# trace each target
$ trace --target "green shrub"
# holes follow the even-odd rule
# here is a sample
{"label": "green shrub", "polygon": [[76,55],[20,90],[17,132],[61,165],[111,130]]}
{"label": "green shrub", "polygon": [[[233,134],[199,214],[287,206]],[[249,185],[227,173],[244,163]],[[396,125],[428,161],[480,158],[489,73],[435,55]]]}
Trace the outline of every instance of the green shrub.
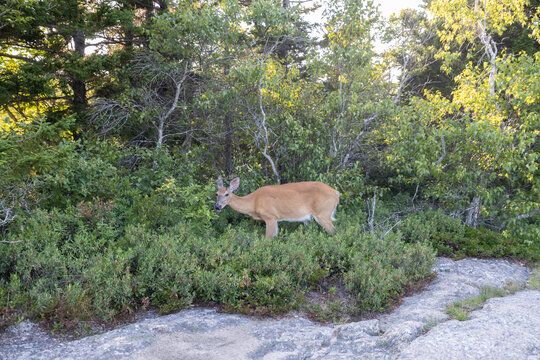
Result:
{"label": "green shrub", "polygon": [[355,295],[361,310],[382,310],[393,301],[404,294],[405,288],[426,277],[430,274],[435,255],[433,251],[428,245],[420,243],[412,244],[407,244],[401,241],[399,233],[392,233],[381,239],[371,234],[365,233],[359,236],[360,240],[356,243],[355,251],[351,258],[351,269],[345,274],[344,281],[346,288]]}
{"label": "green shrub", "polygon": [[132,224],[145,225],[148,229],[159,230],[157,229],[166,230],[174,226],[180,222],[190,222],[195,225],[199,233],[211,227],[213,219],[217,217],[213,210],[213,204],[215,191],[213,183],[204,185],[197,184],[182,186],[173,178],[165,179],[159,187],[147,194],[137,193],[132,196],[130,201],[131,207],[127,209],[126,219],[127,223]]}
{"label": "green shrub", "polygon": [[411,243],[430,243],[437,251],[438,255],[443,256],[451,256],[463,241],[465,234],[465,227],[461,224],[460,220],[446,215],[440,210],[435,211],[429,210],[421,213],[412,215],[405,219],[400,226],[400,230],[403,234],[404,241]]}
{"label": "green shrub", "polygon": [[[2,284],[2,281],[8,281],[11,273],[12,273],[17,262],[17,258],[18,254],[16,243],[0,243],[0,284]],[[22,241],[22,239],[10,238],[11,241]]]}
{"label": "green shrub", "polygon": [[325,276],[331,277],[335,275],[340,275],[347,272],[351,267],[351,259],[352,255],[355,251],[355,244],[359,236],[360,230],[354,226],[340,226],[338,230],[334,236],[328,236],[324,231],[320,229],[318,224],[314,224],[304,232],[302,228],[290,235],[290,241],[303,243],[305,246],[310,247],[311,251],[316,258],[323,272],[320,277]]}
{"label": "green shrub", "polygon": [[25,307],[28,312],[45,318],[52,317],[70,317],[87,318],[98,315],[105,319],[110,319],[117,314],[117,310],[126,308],[130,301],[131,282],[125,272],[129,261],[111,251],[118,234],[117,229],[111,224],[99,220],[91,230],[75,207],[71,207],[62,212],[54,211],[50,212],[36,211],[31,218],[21,220],[18,231],[10,234],[9,239],[20,243],[10,244],[16,256],[12,261],[12,266],[0,275],[4,279],[10,278],[8,286],[13,288],[14,284],[20,282],[22,286],[20,293],[28,297]]}
{"label": "green shrub", "polygon": [[134,227],[127,230],[126,237],[130,243],[135,245],[135,279],[134,290],[138,299],[149,298],[151,303],[159,307],[164,312],[180,309],[192,304],[195,296],[194,291],[193,276],[198,268],[198,259],[187,251],[182,245],[189,234],[185,231],[175,231],[174,235],[168,234],[159,234],[151,233],[143,227]]}
{"label": "green shrub", "polygon": [[130,270],[132,260],[134,255],[131,251],[125,252],[118,250],[112,250],[107,250],[102,254],[94,256],[90,265],[82,271],[82,280],[91,302],[94,313],[104,320],[111,320],[118,314],[122,312],[127,313],[132,311],[136,306],[133,302],[134,298],[133,287],[133,275]]}
{"label": "green shrub", "polygon": [[98,197],[106,201],[112,199],[116,194],[119,181],[116,167],[113,164],[109,163],[96,154],[86,153],[78,153],[74,151],[64,158],[62,166],[56,168],[55,171],[38,176],[37,187],[42,199],[42,207],[48,209],[55,207],[63,208],[71,204],[77,204],[83,200],[88,201]]}
{"label": "green shrub", "polygon": [[192,277],[193,290],[198,301],[212,301],[221,303],[231,310],[246,312],[271,313],[292,309],[301,287],[312,281],[313,274],[320,272],[318,264],[313,260],[305,246],[290,242],[284,243],[276,239],[264,239],[256,232],[251,232],[233,228],[218,238],[192,236],[189,227],[181,226],[174,229],[175,248],[194,259],[197,265]]}
{"label": "green shrub", "polygon": [[[339,209],[348,213],[354,213],[358,214],[365,206],[364,198],[368,191],[363,174],[363,168],[356,162],[349,167],[334,171],[330,173],[326,172],[321,172],[317,174],[318,178],[313,180],[321,181],[330,185],[341,193]],[[365,218],[365,213],[361,215]]]}
{"label": "green shrub", "polygon": [[533,262],[540,262],[540,217],[538,215],[530,219],[526,219],[522,221],[516,221],[508,225],[507,230],[503,231],[503,234],[506,240],[506,245],[510,248],[513,255],[531,260]]}
{"label": "green shrub", "polygon": [[460,220],[446,215],[440,210],[429,210],[424,212],[412,215],[405,219],[399,228],[403,235],[404,240],[409,243],[429,243],[436,249],[439,256],[450,256],[454,258],[475,257],[523,257],[534,261],[539,258],[540,251],[535,251],[534,246],[528,245],[512,233],[505,232],[499,233],[484,227],[473,228],[463,225]]}
{"label": "green shrub", "polygon": [[[312,288],[319,288],[324,281],[342,278],[345,286],[358,300],[358,311],[383,308],[403,293],[403,288],[428,275],[434,256],[424,244],[404,244],[398,234],[390,234],[382,239],[363,232],[357,221],[342,221],[335,236],[329,236],[317,225],[282,232],[280,236],[270,239],[264,238],[263,226],[250,220],[226,227],[223,233],[215,233],[205,212],[194,212],[194,217],[158,224],[141,215],[144,210],[148,216],[162,208],[158,201],[144,207],[133,203],[142,221],[135,225],[136,218],[121,217],[118,209],[129,209],[129,202],[120,200],[109,203],[94,200],[90,205],[68,206],[63,210],[37,211],[29,218],[19,220],[7,239],[20,242],[10,244],[9,259],[2,253],[0,305],[14,307],[52,324],[68,324],[70,319],[86,320],[97,319],[108,321],[141,307],[156,306],[162,312],[172,312],[199,303],[218,303],[229,311],[260,314],[275,314],[298,308],[304,301],[303,293]],[[155,199],[164,194],[155,191]]]}
{"label": "green shrub", "polygon": [[[159,193],[152,192],[145,195],[141,194],[137,194],[132,200],[132,205],[127,214],[127,224],[139,224],[145,226],[149,229],[154,229],[156,230],[161,228],[165,229],[170,225],[174,224],[178,218],[171,215],[169,219],[169,210],[166,202]],[[176,211],[172,208],[170,212],[174,213]]]}

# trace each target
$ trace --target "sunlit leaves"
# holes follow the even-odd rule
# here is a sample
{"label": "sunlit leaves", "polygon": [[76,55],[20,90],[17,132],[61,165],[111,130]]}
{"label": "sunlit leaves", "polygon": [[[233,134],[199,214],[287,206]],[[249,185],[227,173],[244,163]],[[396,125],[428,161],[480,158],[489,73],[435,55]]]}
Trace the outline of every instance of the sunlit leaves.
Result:
{"label": "sunlit leaves", "polygon": [[480,199],[482,216],[500,216],[510,219],[538,207],[538,183],[536,176],[538,155],[534,148],[538,135],[539,90],[540,68],[538,64],[538,54],[531,56],[525,53],[513,54],[502,51],[494,43],[492,35],[500,35],[512,24],[525,24],[524,1],[481,1],[442,0],[433,2],[430,8],[434,16],[444,25],[439,35],[445,46],[444,50],[449,51],[452,44],[481,44],[488,62],[470,62],[455,79],[456,85],[449,98],[444,98],[439,94],[427,93],[425,100],[413,99],[409,108],[403,108],[387,126],[386,131],[389,146],[387,160],[399,173],[403,180],[427,187],[426,194],[444,204],[457,215],[462,215],[471,209],[471,199]]}
{"label": "sunlit leaves", "polygon": [[503,33],[509,25],[515,22],[523,24],[526,19],[523,10],[527,0],[476,0],[472,1],[464,0],[436,0],[431,3],[430,10],[434,16],[443,20],[444,31],[441,31],[439,35],[444,42],[448,42],[454,40],[461,44],[466,41],[474,42],[478,33],[478,27],[484,26],[488,32],[493,32],[499,35]]}
{"label": "sunlit leaves", "polygon": [[[538,93],[531,93],[529,89],[537,87],[539,66],[537,62],[524,55],[518,58],[500,59],[500,80],[498,87],[501,98],[491,97],[483,71],[471,65],[458,77],[452,100],[445,98],[438,94],[427,93],[425,100],[413,99],[409,107],[403,108],[391,122],[385,126],[388,146],[387,162],[398,171],[404,181],[427,185],[427,194],[458,212],[460,207],[468,207],[467,201],[474,196],[482,197],[484,215],[499,213],[502,202],[507,208],[506,217],[530,211],[531,203],[524,207],[519,204],[527,197],[531,199],[538,197],[538,180],[535,176],[538,170],[538,153],[533,150],[539,134]],[[507,192],[512,188],[521,188],[517,193]]]}

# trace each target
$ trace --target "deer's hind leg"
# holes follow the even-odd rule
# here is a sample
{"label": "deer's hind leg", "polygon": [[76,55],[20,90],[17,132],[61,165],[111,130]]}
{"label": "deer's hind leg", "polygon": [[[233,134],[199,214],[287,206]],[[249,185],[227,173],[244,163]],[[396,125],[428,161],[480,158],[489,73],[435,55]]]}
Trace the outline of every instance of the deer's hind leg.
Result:
{"label": "deer's hind leg", "polygon": [[335,232],[335,228],[330,217],[320,216],[318,217],[320,218],[315,218],[320,225],[324,227],[327,233],[332,234]]}
{"label": "deer's hind leg", "polygon": [[332,206],[321,206],[320,210],[317,215],[318,216],[313,216],[318,223],[326,229],[327,233],[332,234],[336,231],[332,221],[334,220],[333,215],[339,202],[336,201],[334,204],[330,203],[324,204]]}

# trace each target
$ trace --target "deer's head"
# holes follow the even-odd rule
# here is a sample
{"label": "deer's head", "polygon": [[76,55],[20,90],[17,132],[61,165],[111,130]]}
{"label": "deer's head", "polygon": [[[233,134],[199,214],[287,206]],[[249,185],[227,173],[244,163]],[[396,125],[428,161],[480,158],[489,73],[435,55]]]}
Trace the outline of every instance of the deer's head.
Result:
{"label": "deer's head", "polygon": [[222,178],[219,175],[217,183],[218,190],[216,194],[217,196],[217,200],[214,209],[219,213],[224,207],[228,205],[232,194],[239,186],[240,179],[237,177],[231,181],[229,187],[224,187]]}

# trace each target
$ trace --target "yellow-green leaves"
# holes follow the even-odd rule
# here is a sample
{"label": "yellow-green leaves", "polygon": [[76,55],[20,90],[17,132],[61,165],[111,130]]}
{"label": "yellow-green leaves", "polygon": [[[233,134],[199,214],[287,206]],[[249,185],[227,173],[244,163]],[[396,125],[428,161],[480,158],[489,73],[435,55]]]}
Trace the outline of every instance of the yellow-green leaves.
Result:
{"label": "yellow-green leaves", "polygon": [[438,57],[445,59],[447,66],[451,58],[452,48],[460,48],[465,44],[479,45],[484,51],[491,68],[490,80],[491,84],[490,88],[493,94],[496,71],[494,63],[498,51],[497,44],[493,38],[494,34],[500,36],[510,26],[514,24],[524,25],[526,21],[525,6],[528,0],[437,0],[432,3],[429,9],[434,17],[434,21],[441,24],[441,28],[438,32],[443,47],[439,52]]}
{"label": "yellow-green leaves", "polygon": [[[458,211],[469,206],[468,199],[479,196],[482,200],[482,213],[486,216],[500,212],[500,203],[505,205],[504,216],[514,216],[530,212],[538,207],[538,191],[538,153],[533,148],[540,131],[540,55],[532,57],[523,53],[518,56],[506,56],[497,60],[499,71],[497,91],[495,96],[490,93],[483,65],[477,66],[471,64],[455,79],[457,84],[450,99],[438,93],[425,92],[425,99],[413,98],[409,107],[403,107],[392,120],[385,124],[384,135],[389,146],[386,160],[407,183],[417,183],[426,188],[425,194]],[[505,190],[512,187],[520,190],[513,197]],[[526,207],[522,199],[528,199]]]}
{"label": "yellow-green leaves", "polygon": [[466,0],[438,0],[433,1],[429,9],[436,18],[441,19],[444,29],[440,34],[442,40],[446,43],[452,41],[456,41],[460,44],[466,41],[475,42],[479,27],[484,27],[487,31],[501,35],[507,28],[510,24],[517,23],[524,24],[526,20],[524,9],[527,0],[476,0],[472,1]]}

